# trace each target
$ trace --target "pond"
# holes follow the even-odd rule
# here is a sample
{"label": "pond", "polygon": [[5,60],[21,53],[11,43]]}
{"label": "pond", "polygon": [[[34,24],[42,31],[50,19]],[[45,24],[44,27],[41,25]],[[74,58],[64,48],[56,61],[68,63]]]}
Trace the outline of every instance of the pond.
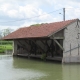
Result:
{"label": "pond", "polygon": [[0,80],[80,80],[80,64],[64,64],[51,62],[47,62],[36,60],[31,59],[31,60],[29,59],[16,57],[14,58],[10,55],[0,55]]}

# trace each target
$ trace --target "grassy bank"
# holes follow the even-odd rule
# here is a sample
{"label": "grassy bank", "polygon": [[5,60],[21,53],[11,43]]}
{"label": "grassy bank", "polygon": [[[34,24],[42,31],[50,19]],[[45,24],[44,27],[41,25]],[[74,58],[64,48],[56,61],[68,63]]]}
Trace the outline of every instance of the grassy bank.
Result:
{"label": "grassy bank", "polygon": [[0,53],[3,53],[7,50],[12,50],[13,48],[11,40],[10,42],[8,41],[0,41],[1,45],[0,43]]}

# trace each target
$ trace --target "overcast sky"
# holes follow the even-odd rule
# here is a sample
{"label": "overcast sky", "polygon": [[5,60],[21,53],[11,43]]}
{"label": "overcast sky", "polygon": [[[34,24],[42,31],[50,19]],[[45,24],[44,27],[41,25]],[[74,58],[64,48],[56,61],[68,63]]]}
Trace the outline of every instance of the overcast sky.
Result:
{"label": "overcast sky", "polygon": [[[79,18],[80,20],[80,0],[0,0],[0,30],[2,29],[11,28],[16,30],[17,29],[21,27],[30,26],[28,25],[43,23],[48,23],[52,22],[61,21],[63,20],[63,8],[65,8],[66,12],[66,20],[71,19]],[[60,13],[62,14],[59,14]]]}

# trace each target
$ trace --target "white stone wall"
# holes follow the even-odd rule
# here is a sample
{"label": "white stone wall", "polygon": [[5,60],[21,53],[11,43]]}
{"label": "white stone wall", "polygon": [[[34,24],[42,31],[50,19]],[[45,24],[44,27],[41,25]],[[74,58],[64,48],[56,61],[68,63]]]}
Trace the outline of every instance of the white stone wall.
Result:
{"label": "white stone wall", "polygon": [[[79,21],[77,26],[77,21],[73,23],[68,26],[67,29],[64,30],[64,38],[65,38],[63,42],[64,51],[63,52],[63,58],[62,62],[66,62],[64,63],[69,62],[80,62],[80,60],[78,58],[80,54],[80,48],[78,48],[78,43],[80,47],[80,35],[79,37],[80,34],[77,33],[80,33],[80,23]],[[71,46],[71,52],[70,49],[70,44]],[[78,25],[79,25],[79,26],[78,27]]]}

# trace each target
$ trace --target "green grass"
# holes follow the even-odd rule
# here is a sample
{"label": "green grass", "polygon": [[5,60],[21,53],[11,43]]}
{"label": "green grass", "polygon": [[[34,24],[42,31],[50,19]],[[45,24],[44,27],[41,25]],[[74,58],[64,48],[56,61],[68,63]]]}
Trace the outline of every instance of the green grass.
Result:
{"label": "green grass", "polygon": [[12,50],[13,49],[12,45],[8,44],[4,45],[0,45],[0,53],[4,53],[6,49],[7,50]]}
{"label": "green grass", "polygon": [[0,40],[0,45],[12,44],[11,45],[13,44],[13,41],[4,41]]}

